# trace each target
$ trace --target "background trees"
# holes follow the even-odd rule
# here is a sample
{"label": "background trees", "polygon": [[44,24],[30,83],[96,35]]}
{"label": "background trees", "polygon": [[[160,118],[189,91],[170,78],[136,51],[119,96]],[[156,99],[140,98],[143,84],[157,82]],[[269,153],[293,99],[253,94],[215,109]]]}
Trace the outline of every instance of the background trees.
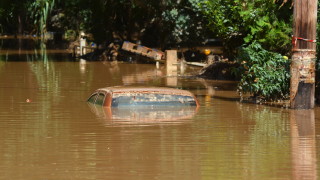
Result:
{"label": "background trees", "polygon": [[27,13],[26,8],[26,4],[24,1],[14,0],[2,0],[4,1],[0,1],[0,32],[4,32],[13,34],[16,33],[21,33],[25,30],[23,29],[28,29],[28,25],[24,22],[29,21],[29,20],[26,15]]}
{"label": "background trees", "polygon": [[290,44],[291,22],[291,4],[272,0],[258,0],[254,1],[238,0],[141,0],[52,0],[27,0],[23,1],[15,0],[2,0],[0,3],[0,32],[13,33],[22,33],[23,31],[27,33],[42,33],[47,30],[51,31],[72,32],[78,33],[82,30],[93,35],[95,42],[102,43],[106,41],[110,41],[115,37],[122,39],[135,41],[140,40],[146,45],[155,46],[163,46],[168,43],[177,43],[195,41],[201,42],[208,38],[219,38],[223,40],[227,52],[233,52],[235,48],[245,43],[249,44],[254,41],[261,43],[264,48],[286,54],[289,50]]}

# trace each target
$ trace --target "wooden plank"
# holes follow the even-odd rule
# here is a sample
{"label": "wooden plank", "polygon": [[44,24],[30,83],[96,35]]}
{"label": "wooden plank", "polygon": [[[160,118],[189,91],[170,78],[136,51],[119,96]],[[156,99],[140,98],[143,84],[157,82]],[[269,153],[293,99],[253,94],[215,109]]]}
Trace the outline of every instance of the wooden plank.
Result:
{"label": "wooden plank", "polygon": [[125,41],[122,46],[122,49],[130,52],[144,56],[151,58],[155,60],[160,60],[164,58],[164,52],[163,52],[159,50],[153,49],[143,46],[126,41]]}

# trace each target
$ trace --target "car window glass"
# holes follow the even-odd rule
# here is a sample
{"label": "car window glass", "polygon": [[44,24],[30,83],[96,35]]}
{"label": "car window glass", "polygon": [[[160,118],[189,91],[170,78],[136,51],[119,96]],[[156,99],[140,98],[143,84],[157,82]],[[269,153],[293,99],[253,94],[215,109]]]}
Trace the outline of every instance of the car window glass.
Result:
{"label": "car window glass", "polygon": [[97,99],[98,94],[95,94],[91,96],[88,100],[88,102],[93,103],[95,103],[96,97]]}
{"label": "car window glass", "polygon": [[196,106],[196,102],[194,98],[191,96],[178,95],[158,94],[132,94],[130,95],[120,95],[112,99],[112,106],[115,107],[122,106],[143,105],[149,105],[168,106]]}
{"label": "car window glass", "polygon": [[103,105],[104,101],[105,95],[101,93],[100,92],[96,100],[95,104],[99,105]]}

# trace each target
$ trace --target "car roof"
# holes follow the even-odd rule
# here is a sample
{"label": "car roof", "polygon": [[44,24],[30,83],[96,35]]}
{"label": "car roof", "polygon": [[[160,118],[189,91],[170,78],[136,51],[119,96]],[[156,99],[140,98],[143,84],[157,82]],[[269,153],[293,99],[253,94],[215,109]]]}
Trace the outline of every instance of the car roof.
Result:
{"label": "car roof", "polygon": [[111,87],[107,87],[98,89],[97,91],[103,91],[114,94],[123,93],[146,93],[163,94],[179,95],[190,96],[194,96],[191,92],[184,90],[172,88],[164,87],[144,87],[126,86],[115,86]]}

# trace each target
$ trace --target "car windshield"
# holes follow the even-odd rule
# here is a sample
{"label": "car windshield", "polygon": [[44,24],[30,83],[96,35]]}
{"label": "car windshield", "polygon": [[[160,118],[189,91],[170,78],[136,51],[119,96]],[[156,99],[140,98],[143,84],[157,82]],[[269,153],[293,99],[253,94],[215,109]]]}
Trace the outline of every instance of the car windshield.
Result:
{"label": "car windshield", "polygon": [[196,103],[194,98],[190,96],[179,95],[161,94],[151,94],[138,93],[134,94],[130,94],[128,95],[124,94],[114,95],[114,96],[112,100],[112,107],[127,106],[147,105],[164,106],[196,106]]}

